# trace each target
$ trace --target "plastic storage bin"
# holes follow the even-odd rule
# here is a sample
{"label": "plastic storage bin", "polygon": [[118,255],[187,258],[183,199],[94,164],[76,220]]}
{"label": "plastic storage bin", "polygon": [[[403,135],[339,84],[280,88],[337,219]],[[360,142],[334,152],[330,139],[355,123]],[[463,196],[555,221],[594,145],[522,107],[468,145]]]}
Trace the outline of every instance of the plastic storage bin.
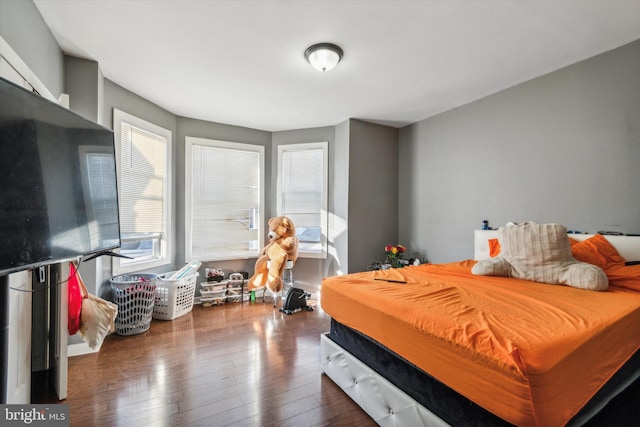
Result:
{"label": "plastic storage bin", "polygon": [[227,287],[228,285],[228,281],[223,281],[221,282],[202,282],[201,285],[201,292],[204,291],[220,291],[224,290],[226,292]]}
{"label": "plastic storage bin", "polygon": [[242,274],[238,273],[233,273],[229,275],[227,294],[227,302],[243,302],[243,291],[244,279]]}
{"label": "plastic storage bin", "polygon": [[118,312],[115,322],[116,333],[120,335],[134,335],[147,331],[151,323],[158,279],[158,275],[152,274],[132,274],[126,275],[116,276],[111,279],[111,284],[114,302],[118,307]]}
{"label": "plastic storage bin", "polygon": [[172,320],[188,313],[193,310],[194,297],[197,280],[199,276],[197,272],[181,279],[168,279],[165,277],[171,277],[175,272],[171,272],[159,276],[160,281],[158,282],[156,290],[155,303],[153,309],[153,319]]}
{"label": "plastic storage bin", "polygon": [[200,300],[204,306],[217,305],[224,304],[226,301],[226,297],[228,282],[227,280],[224,280],[220,282],[208,281],[210,282],[201,282],[200,285],[201,286],[200,293],[201,295]]}

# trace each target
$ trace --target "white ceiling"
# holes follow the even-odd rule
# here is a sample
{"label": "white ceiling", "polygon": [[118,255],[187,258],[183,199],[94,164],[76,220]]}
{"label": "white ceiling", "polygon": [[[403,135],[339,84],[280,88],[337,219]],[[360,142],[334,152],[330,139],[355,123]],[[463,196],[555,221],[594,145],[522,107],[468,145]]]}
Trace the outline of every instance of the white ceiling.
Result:
{"label": "white ceiling", "polygon": [[[101,0],[34,0],[64,53],[97,61],[105,77],[177,115],[269,131],[329,126],[354,118],[400,127],[448,110],[640,38],[640,0],[539,0],[323,1]],[[306,47],[318,42],[331,42],[341,46],[346,55],[335,69],[324,74],[312,68],[303,57]]]}

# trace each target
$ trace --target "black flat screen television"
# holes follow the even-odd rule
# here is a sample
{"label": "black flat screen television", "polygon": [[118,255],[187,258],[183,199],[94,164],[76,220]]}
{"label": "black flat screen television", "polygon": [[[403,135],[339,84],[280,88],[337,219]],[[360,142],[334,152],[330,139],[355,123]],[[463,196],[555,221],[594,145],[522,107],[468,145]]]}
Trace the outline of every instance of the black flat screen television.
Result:
{"label": "black flat screen television", "polygon": [[116,177],[115,152],[113,132],[4,79],[0,79],[0,276],[13,272],[111,250],[120,246],[120,234]]}

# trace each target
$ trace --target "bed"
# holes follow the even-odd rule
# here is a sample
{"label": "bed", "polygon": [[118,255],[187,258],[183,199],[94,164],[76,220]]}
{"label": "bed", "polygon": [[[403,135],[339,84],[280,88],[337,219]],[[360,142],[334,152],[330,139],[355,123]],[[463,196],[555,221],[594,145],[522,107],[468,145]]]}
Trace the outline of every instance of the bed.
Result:
{"label": "bed", "polygon": [[[589,291],[561,285],[547,285],[509,277],[479,276],[471,274],[471,268],[479,260],[490,256],[490,241],[496,238],[494,231],[477,231],[475,237],[475,260],[350,274],[324,278],[321,289],[321,306],[331,317],[331,330],[321,337],[321,363],[323,372],[337,384],[380,425],[529,426],[582,425],[602,414],[613,399],[637,399],[640,395],[640,266],[624,263],[640,260],[640,236],[606,236],[606,242],[616,249],[624,264],[606,270],[610,285],[606,292]],[[592,243],[593,235],[571,235],[582,249]],[[616,423],[624,423],[624,414],[616,414]]]}

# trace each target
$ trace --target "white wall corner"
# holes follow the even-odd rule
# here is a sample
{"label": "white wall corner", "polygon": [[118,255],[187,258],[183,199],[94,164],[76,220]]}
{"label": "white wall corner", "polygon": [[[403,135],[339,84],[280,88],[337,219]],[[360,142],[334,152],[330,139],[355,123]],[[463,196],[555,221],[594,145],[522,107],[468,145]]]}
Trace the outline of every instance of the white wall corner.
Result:
{"label": "white wall corner", "polygon": [[69,109],[69,95],[64,93],[63,93],[59,96],[58,100],[58,104],[68,109]]}

